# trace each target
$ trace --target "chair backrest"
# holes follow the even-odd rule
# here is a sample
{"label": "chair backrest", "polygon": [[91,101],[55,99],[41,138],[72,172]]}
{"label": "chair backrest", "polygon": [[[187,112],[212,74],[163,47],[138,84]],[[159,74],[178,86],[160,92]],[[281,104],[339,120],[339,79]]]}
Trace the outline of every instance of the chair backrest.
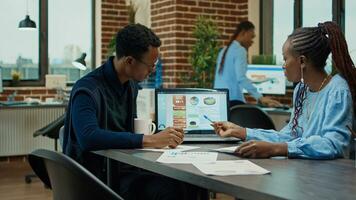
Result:
{"label": "chair backrest", "polygon": [[47,186],[53,190],[53,199],[56,200],[63,200],[61,199],[72,200],[82,199],[91,200],[101,199],[112,200],[121,200],[123,199],[114,192],[97,178],[87,170],[72,159],[65,155],[57,152],[43,149],[39,149],[32,152],[29,156],[29,163],[36,174]]}
{"label": "chair backrest", "polygon": [[253,105],[237,105],[230,108],[230,121],[241,126],[249,128],[254,128],[271,129],[275,129],[275,126],[268,114],[258,107]]}
{"label": "chair backrest", "polygon": [[351,137],[349,147],[349,158],[355,160],[356,158],[355,149],[356,151],[356,145],[355,138],[356,138],[355,134],[352,134],[355,133],[356,133],[356,116],[354,116],[354,118],[353,122],[352,127],[350,127],[352,130]]}
{"label": "chair backrest", "polygon": [[61,148],[63,149],[64,137],[64,126],[62,126],[59,130],[59,139]]}

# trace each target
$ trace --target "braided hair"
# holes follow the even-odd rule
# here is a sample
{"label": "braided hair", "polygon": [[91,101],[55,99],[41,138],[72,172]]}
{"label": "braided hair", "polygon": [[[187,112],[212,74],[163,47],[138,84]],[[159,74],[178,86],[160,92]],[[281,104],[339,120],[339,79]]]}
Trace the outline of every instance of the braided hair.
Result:
{"label": "braided hair", "polygon": [[[333,22],[326,22],[324,23],[319,23],[317,27],[309,27],[296,29],[292,34],[288,36],[288,39],[291,43],[291,49],[294,54],[300,55],[304,55],[313,66],[320,70],[324,69],[329,54],[332,53],[333,63],[337,71],[347,82],[350,89],[353,101],[353,108],[356,109],[356,68],[349,54],[347,44],[345,38],[338,25]],[[304,84],[299,84],[297,91],[295,102],[294,116],[292,122],[292,133],[295,137],[297,134],[298,121],[299,116],[302,114],[302,109],[303,103],[306,98],[306,94],[307,86]]]}
{"label": "braided hair", "polygon": [[226,55],[228,50],[230,46],[239,34],[243,31],[248,31],[254,29],[255,27],[252,22],[248,21],[241,21],[237,26],[226,48],[225,49],[223,54],[222,57],[219,68],[219,73],[221,74],[223,71],[224,64]]}

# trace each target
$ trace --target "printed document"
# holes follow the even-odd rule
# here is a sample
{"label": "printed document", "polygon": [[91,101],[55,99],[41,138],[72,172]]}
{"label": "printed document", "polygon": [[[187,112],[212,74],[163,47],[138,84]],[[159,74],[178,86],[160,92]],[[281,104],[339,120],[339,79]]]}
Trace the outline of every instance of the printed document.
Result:
{"label": "printed document", "polygon": [[199,148],[201,147],[194,146],[180,145],[175,148],[165,147],[160,149],[156,148],[143,148],[138,150],[152,151],[157,152],[176,151],[187,151]]}
{"label": "printed document", "polygon": [[190,164],[194,162],[213,162],[217,160],[218,153],[214,152],[188,152],[170,151],[165,151],[157,160],[157,162],[166,163],[185,164]]}
{"label": "printed document", "polygon": [[209,162],[201,163],[193,163],[193,165],[197,168],[203,173],[207,175],[216,175],[220,176],[237,175],[261,175],[270,173],[271,172],[255,164],[248,160],[224,160],[222,161]]}

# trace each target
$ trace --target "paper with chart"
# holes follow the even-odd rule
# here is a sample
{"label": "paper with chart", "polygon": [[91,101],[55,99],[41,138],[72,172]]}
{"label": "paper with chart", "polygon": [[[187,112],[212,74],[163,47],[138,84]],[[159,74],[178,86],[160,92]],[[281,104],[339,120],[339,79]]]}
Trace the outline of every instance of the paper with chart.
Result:
{"label": "paper with chart", "polygon": [[193,163],[193,165],[197,168],[203,173],[207,175],[216,175],[220,176],[237,175],[261,175],[270,173],[271,172],[255,164],[248,160],[225,160],[223,161],[208,162],[202,163],[204,162],[198,163]]}
{"label": "paper with chart", "polygon": [[194,146],[180,145],[175,148],[173,148],[165,147],[161,149],[153,148],[143,148],[138,150],[152,151],[157,152],[176,151],[186,151],[196,149],[201,147]]}
{"label": "paper with chart", "polygon": [[170,151],[165,151],[157,160],[157,162],[165,163],[184,164],[190,164],[194,162],[213,162],[217,160],[218,153],[214,152],[188,152]]}
{"label": "paper with chart", "polygon": [[227,147],[215,149],[211,149],[214,151],[226,153],[234,153],[235,151],[239,146],[230,146],[232,147]]}

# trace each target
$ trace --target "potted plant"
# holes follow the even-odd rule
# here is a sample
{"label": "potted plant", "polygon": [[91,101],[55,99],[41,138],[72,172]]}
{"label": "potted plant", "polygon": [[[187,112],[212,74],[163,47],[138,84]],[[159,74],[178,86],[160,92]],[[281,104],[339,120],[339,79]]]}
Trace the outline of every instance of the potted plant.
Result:
{"label": "potted plant", "polygon": [[212,88],[214,78],[216,62],[219,50],[219,42],[218,40],[219,36],[219,32],[217,26],[215,22],[209,18],[202,16],[198,16],[193,32],[193,35],[196,41],[192,49],[191,56],[189,57],[189,61],[191,64],[193,73],[190,81],[194,82],[196,87],[203,88]]}
{"label": "potted plant", "polygon": [[11,72],[12,82],[11,80],[11,85],[14,86],[18,85],[18,84],[20,81],[21,76],[21,72],[20,72],[16,70],[12,70]]}

